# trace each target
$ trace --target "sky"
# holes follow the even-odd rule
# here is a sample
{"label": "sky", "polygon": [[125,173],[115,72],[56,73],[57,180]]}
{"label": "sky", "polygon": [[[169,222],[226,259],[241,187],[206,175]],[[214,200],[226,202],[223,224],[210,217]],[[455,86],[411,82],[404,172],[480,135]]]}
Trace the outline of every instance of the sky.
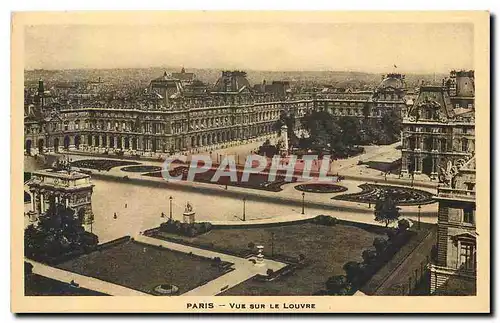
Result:
{"label": "sky", "polygon": [[372,24],[366,23],[346,24],[298,23],[262,23],[214,23],[146,25],[38,25],[25,27],[25,69],[130,68],[163,67],[175,67],[283,71],[354,71],[379,73],[391,70],[395,64],[400,71],[420,73],[447,73],[453,69],[473,69],[473,24],[430,23],[412,24],[400,23]]}

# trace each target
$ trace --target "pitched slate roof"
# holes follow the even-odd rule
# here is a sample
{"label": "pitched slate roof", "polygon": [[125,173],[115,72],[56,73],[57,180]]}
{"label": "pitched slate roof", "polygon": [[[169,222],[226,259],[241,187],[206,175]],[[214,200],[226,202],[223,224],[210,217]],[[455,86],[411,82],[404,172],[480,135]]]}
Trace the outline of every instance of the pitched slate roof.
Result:
{"label": "pitched slate roof", "polygon": [[449,118],[455,115],[451,101],[449,96],[447,92],[443,87],[439,86],[421,86],[419,94],[413,105],[413,109],[418,107],[421,105],[431,104],[438,105],[442,112]]}

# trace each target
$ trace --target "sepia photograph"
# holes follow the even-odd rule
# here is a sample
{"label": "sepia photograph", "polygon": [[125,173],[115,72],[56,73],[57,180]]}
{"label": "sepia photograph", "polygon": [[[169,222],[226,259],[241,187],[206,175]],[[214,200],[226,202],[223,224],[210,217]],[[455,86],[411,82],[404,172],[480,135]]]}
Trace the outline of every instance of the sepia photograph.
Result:
{"label": "sepia photograph", "polygon": [[14,13],[12,20],[12,282],[13,312],[91,311],[148,312],[261,312],[430,311],[489,311],[489,171],[489,12],[387,12],[383,13],[245,12],[48,12]]}

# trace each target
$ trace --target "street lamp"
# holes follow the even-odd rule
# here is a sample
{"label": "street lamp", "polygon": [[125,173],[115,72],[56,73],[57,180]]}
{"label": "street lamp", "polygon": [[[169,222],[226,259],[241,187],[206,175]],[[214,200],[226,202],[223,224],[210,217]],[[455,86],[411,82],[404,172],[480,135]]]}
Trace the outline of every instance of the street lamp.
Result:
{"label": "street lamp", "polygon": [[419,203],[418,208],[418,230],[420,230],[420,226],[421,222],[420,218],[421,212],[421,206]]}
{"label": "street lamp", "polygon": [[169,198],[170,205],[169,212],[169,216],[171,220],[172,218],[172,202],[173,198],[171,195]]}
{"label": "street lamp", "polygon": [[305,199],[305,192],[302,192],[302,213],[300,214],[304,215],[305,213],[304,214]]}
{"label": "street lamp", "polygon": [[246,221],[246,217],[245,208],[246,197],[244,197],[243,200],[243,221]]}

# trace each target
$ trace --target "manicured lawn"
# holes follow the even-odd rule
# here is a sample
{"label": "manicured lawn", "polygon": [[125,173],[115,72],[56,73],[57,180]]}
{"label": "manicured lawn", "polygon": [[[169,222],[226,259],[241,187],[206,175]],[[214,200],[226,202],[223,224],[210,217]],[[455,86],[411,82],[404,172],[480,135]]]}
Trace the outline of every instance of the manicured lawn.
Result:
{"label": "manicured lawn", "polygon": [[[211,184],[234,186],[255,189],[274,192],[278,192],[282,190],[281,186],[289,182],[284,175],[278,174],[274,180],[270,181],[268,174],[261,173],[255,174],[253,173],[249,175],[248,181],[242,181],[243,172],[239,170],[237,172],[237,181],[231,181],[229,176],[220,177],[217,181],[213,182],[212,179],[216,173],[216,169],[210,169],[203,173],[197,173],[194,178],[194,181]],[[180,166],[169,172],[173,177],[182,176],[182,180],[187,180],[187,176],[189,171],[189,167],[184,166]],[[144,174],[145,176],[162,177],[162,171],[154,172]],[[297,178],[292,176],[291,182],[296,182]]]}
{"label": "manicured lawn", "polygon": [[[331,275],[344,274],[343,265],[349,261],[362,261],[362,251],[371,247],[375,237],[381,235],[378,230],[367,230],[355,226],[339,224],[332,227],[309,223],[268,227],[236,229],[214,229],[208,233],[194,238],[181,238],[194,244],[213,245],[213,249],[225,249],[237,253],[241,253],[248,249],[248,244],[252,242],[257,245],[261,244],[265,247],[264,254],[269,258],[272,252],[271,247],[274,243],[274,255],[278,254],[296,258],[301,254],[305,255],[308,265],[302,268],[298,268],[293,274],[268,282],[262,282],[252,278],[228,290],[220,295],[311,295],[320,290],[325,288],[325,282]],[[271,241],[274,233],[273,244]]]}
{"label": "manicured lawn", "polygon": [[131,241],[127,241],[59,264],[59,268],[84,275],[149,293],[159,284],[173,284],[178,287],[181,294],[218,277],[223,274],[211,260],[167,249]]}
{"label": "manicured lawn", "polygon": [[56,280],[51,279],[40,275],[32,274],[25,282],[25,296],[106,296],[108,295],[94,291],[82,288],[73,287],[66,283]]}
{"label": "manicured lawn", "polygon": [[121,160],[101,159],[87,159],[85,160],[79,160],[71,162],[71,165],[75,167],[92,169],[109,171],[111,169],[115,167],[121,166],[134,165],[138,165],[141,163]]}

